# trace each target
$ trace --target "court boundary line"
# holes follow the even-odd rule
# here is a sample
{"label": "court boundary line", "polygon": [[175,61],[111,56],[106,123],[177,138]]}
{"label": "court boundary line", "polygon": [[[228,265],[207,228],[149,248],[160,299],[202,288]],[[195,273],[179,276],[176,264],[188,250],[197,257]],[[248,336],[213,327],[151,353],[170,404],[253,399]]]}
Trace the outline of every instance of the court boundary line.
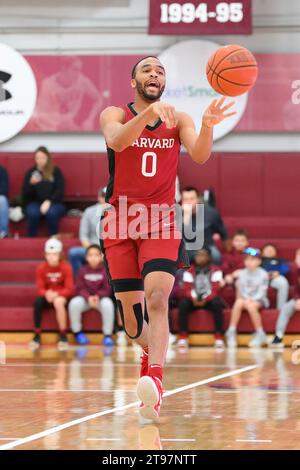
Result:
{"label": "court boundary line", "polygon": [[[35,441],[77,425],[109,414],[133,408],[139,405],[139,400],[125,405],[124,405],[88,415],[62,424],[28,436],[24,438],[0,446],[0,450],[7,450]],[[218,375],[180,387],[165,393],[163,397],[167,397],[203,385],[229,377],[258,368],[257,364],[251,365]]]}

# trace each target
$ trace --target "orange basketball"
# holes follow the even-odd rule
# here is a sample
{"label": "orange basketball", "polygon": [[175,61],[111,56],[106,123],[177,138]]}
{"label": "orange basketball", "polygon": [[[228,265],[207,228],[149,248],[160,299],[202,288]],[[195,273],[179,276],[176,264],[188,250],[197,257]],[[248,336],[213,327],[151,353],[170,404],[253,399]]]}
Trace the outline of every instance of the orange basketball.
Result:
{"label": "orange basketball", "polygon": [[258,73],[258,66],[254,56],[248,49],[238,45],[228,45],[220,48],[209,58],[206,69],[207,79],[214,90],[219,93],[226,96],[238,96],[250,90],[255,83]]}

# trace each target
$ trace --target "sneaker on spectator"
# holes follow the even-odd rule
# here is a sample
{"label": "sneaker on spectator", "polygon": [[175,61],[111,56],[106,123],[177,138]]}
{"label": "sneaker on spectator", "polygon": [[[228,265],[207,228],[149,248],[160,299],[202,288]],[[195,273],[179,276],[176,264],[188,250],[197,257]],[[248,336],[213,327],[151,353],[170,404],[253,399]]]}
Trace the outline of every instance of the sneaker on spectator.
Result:
{"label": "sneaker on spectator", "polygon": [[284,348],[284,344],[282,338],[280,338],[276,335],[275,335],[272,341],[268,344],[269,348],[278,349],[282,349]]}
{"label": "sneaker on spectator", "polygon": [[117,338],[116,342],[117,346],[123,347],[127,346],[126,334],[125,331],[121,330],[117,332]]}
{"label": "sneaker on spectator", "polygon": [[114,346],[114,342],[111,336],[109,335],[105,335],[103,341],[103,345],[106,347],[110,347]]}
{"label": "sneaker on spectator", "polygon": [[83,346],[89,344],[90,341],[89,340],[87,336],[81,331],[74,335],[77,343],[78,344]]}
{"label": "sneaker on spectator", "polygon": [[41,346],[41,339],[40,334],[37,333],[30,342],[29,345],[30,349],[34,351],[39,349]]}
{"label": "sneaker on spectator", "polygon": [[268,341],[267,340],[267,336],[264,331],[255,332],[251,340],[248,345],[250,347],[260,347],[266,345]]}
{"label": "sneaker on spectator", "polygon": [[64,334],[60,334],[59,340],[57,344],[57,347],[59,351],[64,351],[68,350],[68,343],[67,336]]}
{"label": "sneaker on spectator", "polygon": [[225,335],[226,337],[227,346],[230,348],[234,348],[237,346],[236,331],[237,330],[234,330],[228,329]]}
{"label": "sneaker on spectator", "polygon": [[215,336],[214,347],[218,349],[223,349],[225,348],[225,344],[224,341],[223,336],[219,334],[216,334]]}

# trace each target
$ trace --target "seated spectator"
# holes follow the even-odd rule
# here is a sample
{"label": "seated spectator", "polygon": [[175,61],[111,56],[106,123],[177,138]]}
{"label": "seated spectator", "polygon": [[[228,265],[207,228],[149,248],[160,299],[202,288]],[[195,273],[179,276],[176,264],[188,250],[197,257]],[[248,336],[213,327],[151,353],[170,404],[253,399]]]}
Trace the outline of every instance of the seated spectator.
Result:
{"label": "seated spectator", "polygon": [[85,263],[86,253],[87,248],[91,245],[99,244],[99,236],[97,232],[97,224],[99,223],[105,202],[105,198],[106,188],[101,188],[98,193],[98,202],[95,204],[86,208],[83,213],[82,217],[80,221],[79,238],[82,246],[77,246],[70,248],[68,255],[68,259],[72,266],[73,271],[75,276],[76,276],[81,266]]}
{"label": "seated spectator", "polygon": [[289,267],[288,263],[284,260],[278,257],[277,249],[275,245],[269,243],[264,246],[262,250],[262,262],[261,267],[267,271],[269,275],[269,285],[277,291],[276,309],[281,309],[288,299],[289,291],[289,284],[285,276],[289,273]]}
{"label": "seated spectator", "polygon": [[[204,240],[205,246],[208,246],[211,252],[213,264],[221,264],[221,254],[214,242],[213,236],[218,233],[224,242],[228,239],[227,231],[220,215],[217,209],[208,204],[204,204],[204,226],[200,225],[196,228],[197,216],[197,204],[203,204],[203,200],[198,191],[195,187],[185,187],[182,192],[183,224],[184,224],[183,231],[183,237],[187,243],[191,241],[186,238],[186,234],[189,231],[184,228],[190,226],[198,239],[203,240],[202,232],[204,231]],[[198,250],[188,250],[190,261],[192,263]]]}
{"label": "seated spectator", "polygon": [[262,307],[268,307],[269,303],[267,296],[268,282],[268,274],[260,267],[261,263],[261,253],[258,249],[247,247],[244,252],[246,256],[244,262],[245,268],[240,272],[237,285],[237,298],[233,306],[231,314],[230,324],[226,334],[228,348],[237,346],[236,335],[237,328],[243,309],[248,312],[255,329],[255,333],[249,344],[250,347],[256,347],[261,346],[267,343],[267,337],[262,326],[260,311]]}
{"label": "seated spectator", "polygon": [[248,235],[245,230],[240,229],[235,232],[232,239],[232,245],[231,250],[223,255],[222,271],[223,271],[225,282],[228,285],[234,285],[238,277],[241,270],[244,269],[244,260],[245,258],[244,251],[249,245]]}
{"label": "seated spectator", "polygon": [[276,325],[275,331],[275,335],[272,341],[269,346],[273,348],[284,348],[283,338],[288,324],[290,320],[295,313],[300,311],[300,249],[297,249],[295,256],[295,261],[292,267],[293,274],[295,279],[293,283],[294,293],[293,298],[285,303],[281,308],[279,314]]}
{"label": "seated spectator", "polygon": [[183,276],[182,299],[179,303],[179,324],[180,334],[178,344],[179,348],[188,346],[188,314],[194,310],[201,308],[209,310],[213,315],[215,326],[215,347],[224,347],[223,334],[224,334],[223,325],[223,303],[218,293],[223,285],[222,281],[223,279],[222,273],[218,267],[212,265],[212,257],[209,248],[203,248],[195,254],[195,263],[189,271],[184,272]]}
{"label": "seated spectator", "polygon": [[51,306],[55,309],[56,317],[59,329],[59,334],[58,349],[62,351],[68,349],[67,335],[66,337],[67,317],[66,305],[73,292],[73,278],[71,266],[63,258],[63,247],[61,241],[51,237],[45,244],[45,261],[37,267],[36,280],[38,291],[38,296],[35,301],[34,306],[34,330],[35,334],[33,339],[30,343],[30,347],[34,350],[38,349],[41,345],[41,323],[43,310]]}
{"label": "seated spectator", "polygon": [[76,296],[70,301],[69,308],[69,316],[72,331],[78,344],[83,345],[88,344],[88,339],[82,330],[82,313],[95,308],[101,314],[102,320],[104,338],[103,342],[104,346],[112,346],[114,343],[112,337],[115,314],[113,300],[110,298],[111,292],[103,262],[103,257],[99,245],[91,245],[87,248],[86,255],[87,264],[80,268],[76,284]]}
{"label": "seated spectator", "polygon": [[28,227],[28,236],[33,238],[37,236],[39,222],[41,217],[45,217],[47,223],[49,235],[54,235],[58,233],[59,225],[59,220],[65,213],[65,208],[62,202],[64,194],[64,178],[61,170],[53,165],[52,157],[46,147],[39,147],[35,153],[35,165],[27,171],[24,179],[23,186],[22,195]]}
{"label": "seated spectator", "polygon": [[0,165],[0,239],[4,238],[8,236],[9,214],[9,207],[8,196],[9,188],[8,175],[6,169]]}

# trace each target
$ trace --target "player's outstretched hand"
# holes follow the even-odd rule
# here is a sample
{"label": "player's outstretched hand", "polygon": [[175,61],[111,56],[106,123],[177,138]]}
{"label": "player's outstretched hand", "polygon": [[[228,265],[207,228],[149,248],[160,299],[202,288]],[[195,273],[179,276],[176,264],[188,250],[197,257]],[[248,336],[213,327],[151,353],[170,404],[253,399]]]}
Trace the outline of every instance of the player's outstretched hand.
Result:
{"label": "player's outstretched hand", "polygon": [[236,103],[232,101],[227,104],[223,106],[226,98],[227,97],[223,97],[219,99],[214,99],[206,110],[203,115],[202,121],[205,127],[212,127],[217,124],[223,121],[223,120],[236,114],[237,111],[225,112],[230,108]]}
{"label": "player's outstretched hand", "polygon": [[176,127],[178,122],[177,118],[176,113],[175,107],[167,103],[159,101],[156,102],[150,105],[151,111],[155,117],[159,117],[163,123],[164,121],[168,129]]}

